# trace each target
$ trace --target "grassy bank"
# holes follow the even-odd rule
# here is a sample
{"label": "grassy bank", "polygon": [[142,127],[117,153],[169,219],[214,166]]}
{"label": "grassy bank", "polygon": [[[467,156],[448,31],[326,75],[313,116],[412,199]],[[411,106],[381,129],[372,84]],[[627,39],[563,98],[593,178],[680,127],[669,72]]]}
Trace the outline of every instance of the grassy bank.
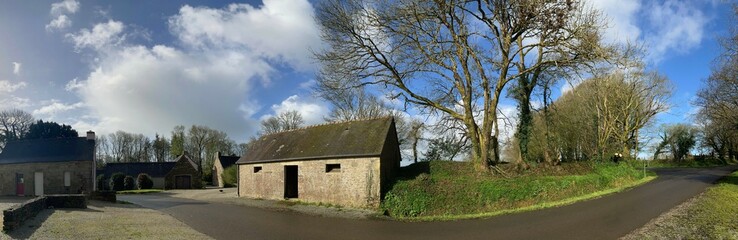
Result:
{"label": "grassy bank", "polygon": [[645,182],[653,178],[644,178],[643,171],[627,163],[619,164],[604,163],[600,164],[580,163],[548,168],[538,168],[527,175],[521,175],[510,178],[504,178],[485,173],[476,173],[468,163],[439,161],[435,162],[414,164],[403,169],[403,178],[395,183],[393,187],[386,195],[381,208],[395,218],[415,220],[438,220],[482,217],[568,204],[581,200],[588,199],[614,192]]}
{"label": "grassy bank", "polygon": [[658,219],[626,237],[626,239],[738,239],[738,195],[738,172],[734,172],[733,174],[720,180],[718,184],[708,189],[701,195],[676,208]]}
{"label": "grassy bank", "polygon": [[737,164],[733,161],[725,161],[715,158],[708,157],[702,156],[694,156],[696,157],[691,157],[682,161],[677,162],[672,160],[661,160],[649,161],[649,167],[709,167],[722,166],[730,164]]}

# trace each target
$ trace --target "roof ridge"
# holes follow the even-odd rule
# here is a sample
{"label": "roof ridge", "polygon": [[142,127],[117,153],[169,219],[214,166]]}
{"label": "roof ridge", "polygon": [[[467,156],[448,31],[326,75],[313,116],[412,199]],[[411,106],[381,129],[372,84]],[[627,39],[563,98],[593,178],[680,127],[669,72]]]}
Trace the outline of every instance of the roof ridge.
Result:
{"label": "roof ridge", "polygon": [[261,138],[267,137],[273,135],[284,133],[292,132],[295,131],[304,130],[316,127],[324,126],[329,125],[341,124],[355,122],[367,121],[383,119],[388,118],[395,118],[392,116],[381,116],[383,117],[363,118],[361,119],[347,120],[328,122],[306,126],[301,127],[293,129],[285,130],[272,133],[264,135]]}

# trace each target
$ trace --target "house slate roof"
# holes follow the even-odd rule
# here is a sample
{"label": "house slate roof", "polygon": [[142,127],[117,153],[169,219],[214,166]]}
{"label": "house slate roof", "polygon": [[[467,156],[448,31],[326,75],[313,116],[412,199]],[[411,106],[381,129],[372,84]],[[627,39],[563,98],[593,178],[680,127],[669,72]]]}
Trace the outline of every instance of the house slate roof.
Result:
{"label": "house slate roof", "polygon": [[43,139],[21,140],[8,142],[0,155],[0,164],[32,163],[55,162],[82,161],[94,161],[95,142],[84,137],[75,137],[73,138],[63,138]]}
{"label": "house slate roof", "polygon": [[389,131],[394,129],[394,120],[390,117],[384,118],[324,124],[262,136],[254,142],[248,152],[235,163],[240,164],[320,159],[380,156]]}
{"label": "house slate roof", "polygon": [[145,173],[154,178],[165,177],[172,169],[175,166],[176,162],[139,162],[135,163],[109,163],[97,174],[104,174],[107,179],[113,174],[119,172],[124,174],[128,176],[137,177],[141,173]]}
{"label": "house slate roof", "polygon": [[219,162],[220,160],[222,166],[224,169],[229,167],[235,164],[240,158],[239,156],[219,156]]}

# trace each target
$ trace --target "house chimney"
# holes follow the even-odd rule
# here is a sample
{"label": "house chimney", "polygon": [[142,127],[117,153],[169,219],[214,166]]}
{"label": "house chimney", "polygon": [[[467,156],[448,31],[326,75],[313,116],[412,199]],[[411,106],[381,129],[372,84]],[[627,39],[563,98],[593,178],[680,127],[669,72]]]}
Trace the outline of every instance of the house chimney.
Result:
{"label": "house chimney", "polygon": [[87,131],[86,135],[86,139],[89,140],[95,140],[95,132],[94,132],[90,130],[91,131]]}

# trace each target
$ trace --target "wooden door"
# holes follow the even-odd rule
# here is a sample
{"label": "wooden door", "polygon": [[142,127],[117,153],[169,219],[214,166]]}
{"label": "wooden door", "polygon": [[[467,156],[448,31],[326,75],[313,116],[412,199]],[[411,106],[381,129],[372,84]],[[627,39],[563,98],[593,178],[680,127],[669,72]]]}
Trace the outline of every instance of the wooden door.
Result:
{"label": "wooden door", "polygon": [[191,176],[187,175],[182,175],[178,176],[175,176],[175,188],[178,189],[190,189],[191,187]]}

